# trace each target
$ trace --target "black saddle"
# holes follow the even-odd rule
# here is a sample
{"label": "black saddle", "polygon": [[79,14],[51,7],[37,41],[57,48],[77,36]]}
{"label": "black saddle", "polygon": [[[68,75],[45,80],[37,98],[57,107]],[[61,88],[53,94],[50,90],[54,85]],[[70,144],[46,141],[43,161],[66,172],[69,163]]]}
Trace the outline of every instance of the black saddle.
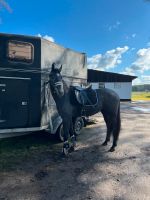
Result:
{"label": "black saddle", "polygon": [[91,87],[91,85],[85,88],[83,88],[78,86],[74,87],[76,86],[72,87],[74,88],[74,92],[76,100],[80,105],[87,106],[92,106],[96,105],[98,101],[97,94],[96,90],[93,90]]}

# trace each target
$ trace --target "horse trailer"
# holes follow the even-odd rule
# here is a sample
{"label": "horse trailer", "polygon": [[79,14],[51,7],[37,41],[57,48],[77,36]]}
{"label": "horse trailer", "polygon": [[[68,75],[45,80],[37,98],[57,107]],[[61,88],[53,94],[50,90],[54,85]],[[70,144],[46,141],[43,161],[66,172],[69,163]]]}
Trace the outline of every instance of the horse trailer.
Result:
{"label": "horse trailer", "polygon": [[68,85],[79,85],[86,84],[87,78],[86,55],[83,53],[79,53],[67,48],[61,46],[47,40],[39,37],[1,33],[0,36],[0,138],[24,134],[35,131],[44,130],[48,130],[50,133],[55,134],[62,121],[57,111],[56,106],[50,91],[49,84],[45,84],[49,79],[49,73],[51,69],[52,63],[61,64],[63,68],[62,70],[62,74]]}

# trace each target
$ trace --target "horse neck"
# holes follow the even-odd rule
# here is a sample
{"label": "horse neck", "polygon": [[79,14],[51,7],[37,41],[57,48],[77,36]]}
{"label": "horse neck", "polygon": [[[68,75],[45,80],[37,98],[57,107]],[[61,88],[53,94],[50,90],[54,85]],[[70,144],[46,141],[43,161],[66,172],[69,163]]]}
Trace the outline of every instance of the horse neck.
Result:
{"label": "horse neck", "polygon": [[69,88],[64,80],[62,80],[64,91],[66,95],[69,91]]}

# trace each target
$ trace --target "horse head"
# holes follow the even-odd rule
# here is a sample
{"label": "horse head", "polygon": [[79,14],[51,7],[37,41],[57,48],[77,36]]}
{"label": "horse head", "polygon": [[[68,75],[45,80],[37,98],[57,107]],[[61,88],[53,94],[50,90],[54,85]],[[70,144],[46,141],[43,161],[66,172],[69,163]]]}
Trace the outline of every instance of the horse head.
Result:
{"label": "horse head", "polygon": [[49,81],[52,92],[60,98],[61,97],[64,95],[64,90],[62,77],[61,74],[62,66],[63,65],[59,66],[55,63],[53,63],[52,66],[51,73],[50,71],[49,77]]}

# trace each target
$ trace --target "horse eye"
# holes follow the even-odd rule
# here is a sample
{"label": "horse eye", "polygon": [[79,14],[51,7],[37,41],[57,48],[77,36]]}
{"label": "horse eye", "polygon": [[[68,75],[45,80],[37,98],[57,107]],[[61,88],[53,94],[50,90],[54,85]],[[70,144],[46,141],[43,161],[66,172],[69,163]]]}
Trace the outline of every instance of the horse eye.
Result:
{"label": "horse eye", "polygon": [[62,77],[59,73],[57,77],[59,78],[63,78]]}

